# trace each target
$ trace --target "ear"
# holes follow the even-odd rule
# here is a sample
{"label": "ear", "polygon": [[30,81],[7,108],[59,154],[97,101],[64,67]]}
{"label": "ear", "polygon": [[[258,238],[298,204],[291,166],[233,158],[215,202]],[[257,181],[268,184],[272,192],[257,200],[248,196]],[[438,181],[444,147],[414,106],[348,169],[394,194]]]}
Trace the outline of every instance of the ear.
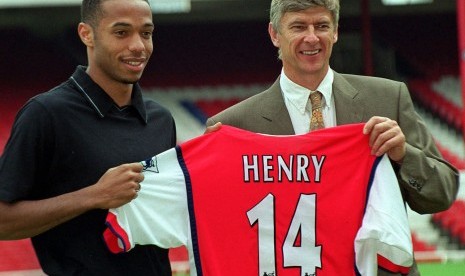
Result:
{"label": "ear", "polygon": [[338,40],[338,27],[336,27],[336,29],[333,35],[333,43],[336,43]]}
{"label": "ear", "polygon": [[268,27],[268,31],[272,42],[275,47],[279,48],[280,46],[278,35],[278,32],[275,31],[271,22],[270,22]]}
{"label": "ear", "polygon": [[81,40],[87,47],[92,47],[94,42],[94,35],[92,27],[88,24],[81,22],[78,26],[78,33]]}

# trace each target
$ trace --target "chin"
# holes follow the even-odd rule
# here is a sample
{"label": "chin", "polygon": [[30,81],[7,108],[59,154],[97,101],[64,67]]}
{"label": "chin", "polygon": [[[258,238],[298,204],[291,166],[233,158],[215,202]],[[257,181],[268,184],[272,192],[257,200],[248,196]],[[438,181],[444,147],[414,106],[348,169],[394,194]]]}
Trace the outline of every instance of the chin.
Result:
{"label": "chin", "polygon": [[121,81],[125,84],[135,84],[140,80],[138,79],[136,80],[123,80]]}
{"label": "chin", "polygon": [[133,76],[131,77],[121,78],[120,82],[127,84],[134,84],[138,82],[140,80],[141,76]]}

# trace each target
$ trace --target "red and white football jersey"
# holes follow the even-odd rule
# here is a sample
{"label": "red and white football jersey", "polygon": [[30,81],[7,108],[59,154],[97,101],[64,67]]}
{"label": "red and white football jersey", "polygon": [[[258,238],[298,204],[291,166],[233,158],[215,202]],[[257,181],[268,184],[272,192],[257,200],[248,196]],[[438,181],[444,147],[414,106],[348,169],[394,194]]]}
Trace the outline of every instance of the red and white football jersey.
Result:
{"label": "red and white football jersey", "polygon": [[285,276],[290,275],[376,275],[378,265],[391,271],[406,273],[413,262],[411,237],[405,208],[395,174],[388,158],[371,156],[367,136],[362,133],[363,123],[319,130],[304,135],[278,136],[258,134],[224,125],[219,131],[193,139],[143,162],[145,179],[138,197],[122,207],[110,210],[107,219],[107,228],[104,235],[108,246],[113,252],[125,252],[139,244],[153,244],[167,248],[187,245],[190,257],[191,275]]}

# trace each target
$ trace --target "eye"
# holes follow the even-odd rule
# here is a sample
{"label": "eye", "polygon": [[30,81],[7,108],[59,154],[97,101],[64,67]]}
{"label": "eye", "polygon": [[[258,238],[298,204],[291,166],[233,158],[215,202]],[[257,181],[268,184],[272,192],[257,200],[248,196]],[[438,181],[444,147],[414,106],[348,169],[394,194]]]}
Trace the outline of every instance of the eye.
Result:
{"label": "eye", "polygon": [[117,30],[113,33],[117,36],[122,37],[126,35],[126,31],[122,30]]}
{"label": "eye", "polygon": [[292,25],[291,28],[291,30],[297,31],[304,30],[305,28],[305,26],[301,25]]}
{"label": "eye", "polygon": [[325,30],[330,29],[331,26],[328,24],[318,24],[316,27],[321,30]]}
{"label": "eye", "polygon": [[150,31],[145,31],[147,32],[143,32],[142,35],[144,37],[148,39],[152,37],[153,33]]}

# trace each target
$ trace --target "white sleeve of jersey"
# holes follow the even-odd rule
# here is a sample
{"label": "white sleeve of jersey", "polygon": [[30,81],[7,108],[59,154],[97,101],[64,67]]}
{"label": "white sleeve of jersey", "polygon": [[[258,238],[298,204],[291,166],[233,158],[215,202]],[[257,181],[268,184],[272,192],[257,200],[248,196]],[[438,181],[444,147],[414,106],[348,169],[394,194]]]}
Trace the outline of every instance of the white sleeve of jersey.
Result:
{"label": "white sleeve of jersey", "polygon": [[404,203],[396,176],[388,157],[384,155],[377,167],[370,192],[362,225],[357,234],[355,242],[356,263],[361,275],[377,275],[378,254],[386,259],[395,267],[408,268],[412,266],[413,262],[413,248],[407,215]]}
{"label": "white sleeve of jersey", "polygon": [[[141,184],[141,189],[138,193],[138,197],[129,203],[109,211],[115,215],[117,219],[118,228],[122,228],[126,233],[128,242],[131,246],[125,245],[127,251],[131,249],[136,245],[154,244],[163,248],[171,248],[183,245],[187,245],[189,234],[188,213],[186,192],[184,175],[177,159],[176,149],[174,148],[157,155],[150,160],[144,170],[144,180]],[[119,248],[123,247],[119,239]]]}

